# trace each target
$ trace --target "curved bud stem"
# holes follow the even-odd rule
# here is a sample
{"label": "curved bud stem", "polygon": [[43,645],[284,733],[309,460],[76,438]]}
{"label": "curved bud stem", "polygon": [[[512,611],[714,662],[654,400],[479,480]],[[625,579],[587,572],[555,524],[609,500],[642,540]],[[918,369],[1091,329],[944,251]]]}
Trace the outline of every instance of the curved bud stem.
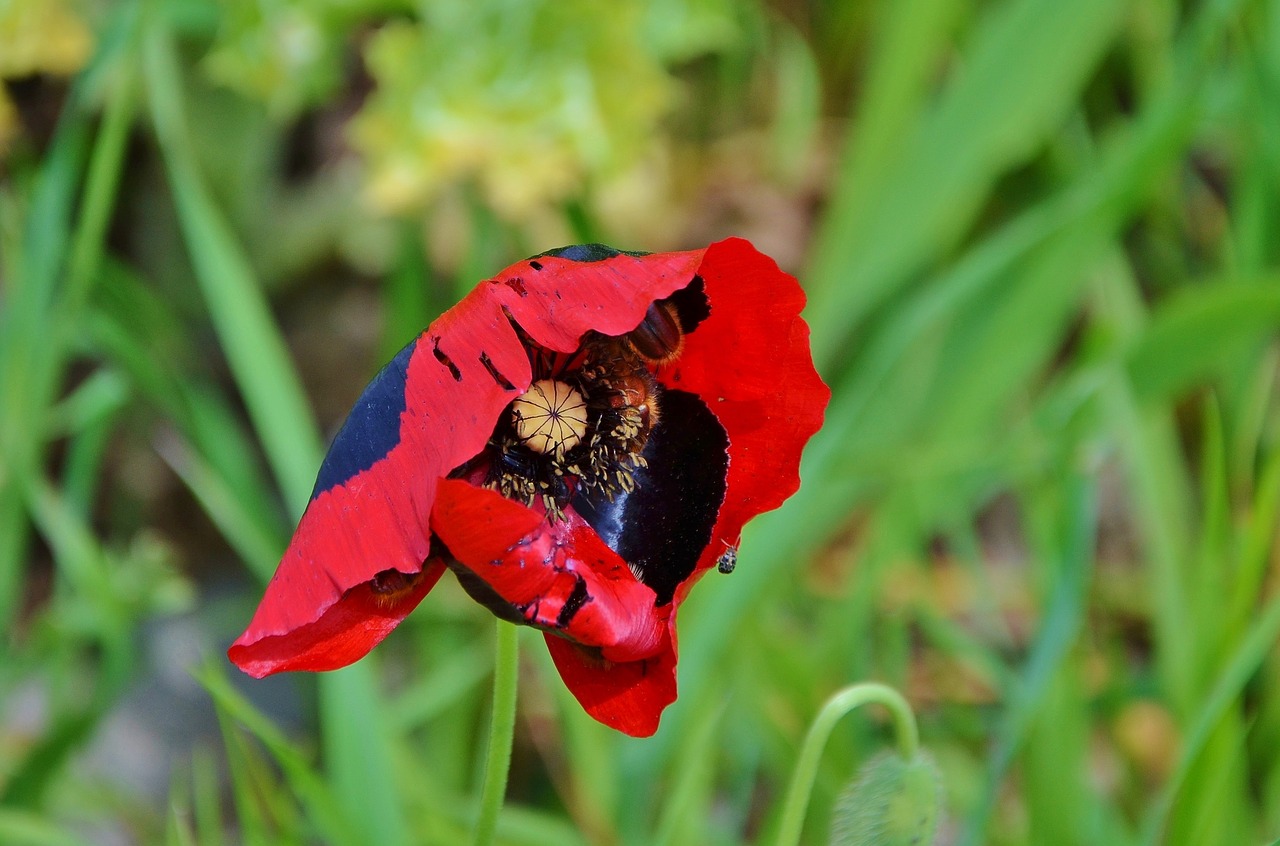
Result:
{"label": "curved bud stem", "polygon": [[895,689],[880,683],[869,682],[852,685],[838,692],[829,699],[810,726],[796,764],[786,796],[776,846],[794,846],[799,842],[805,813],[823,750],[836,723],[849,712],[867,703],[879,703],[889,709],[893,721],[898,750],[904,759],[914,758],[919,746],[918,730],[912,711],[905,699]]}

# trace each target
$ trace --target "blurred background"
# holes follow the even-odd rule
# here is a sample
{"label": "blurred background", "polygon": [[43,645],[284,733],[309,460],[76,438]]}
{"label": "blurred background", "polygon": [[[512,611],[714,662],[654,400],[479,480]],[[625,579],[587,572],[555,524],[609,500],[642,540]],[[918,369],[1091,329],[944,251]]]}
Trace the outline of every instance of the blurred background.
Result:
{"label": "blurred background", "polygon": [[[730,233],[750,238],[807,286],[815,357],[834,394],[825,429],[808,446],[801,492],[747,529],[733,576],[710,575],[681,609],[680,697],[652,740],[629,740],[591,721],[562,689],[536,633],[526,631],[513,773],[498,840],[508,844],[771,844],[798,743],[823,700],[846,683],[877,678],[906,694],[946,785],[940,844],[1251,844],[1280,836],[1280,618],[1276,523],[1279,514],[1280,4],[1274,0],[735,0],[225,0],[0,0],[0,842],[7,844],[450,844],[464,842],[477,806],[492,677],[493,619],[447,579],[374,655],[342,673],[250,681],[225,662],[306,501],[327,440],[378,366],[480,279],[525,256],[578,241],[651,251],[696,248]],[[888,737],[885,715],[873,709],[841,722],[823,759],[804,840],[824,844],[836,794]]]}

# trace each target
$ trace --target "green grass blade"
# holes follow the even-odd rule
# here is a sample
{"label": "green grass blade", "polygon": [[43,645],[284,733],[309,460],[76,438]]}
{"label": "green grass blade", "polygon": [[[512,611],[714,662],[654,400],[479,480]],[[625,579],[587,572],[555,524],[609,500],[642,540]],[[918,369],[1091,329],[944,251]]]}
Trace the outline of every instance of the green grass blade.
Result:
{"label": "green grass blade", "polygon": [[[812,319],[816,359],[826,362],[866,312],[952,243],[968,225],[998,174],[1032,154],[1062,119],[1120,23],[1123,5],[1106,0],[1066,5],[1048,0],[1016,0],[996,6],[975,30],[977,37],[967,49],[963,67],[899,154],[893,173],[874,184],[881,190],[868,192],[841,174],[835,205],[819,234],[809,275],[813,296]],[[849,174],[856,176],[860,168],[846,163]]]}
{"label": "green grass blade", "polygon": [[392,765],[392,738],[384,704],[378,693],[378,679],[373,663],[367,657],[362,662],[325,675],[320,686],[320,702],[324,747],[329,758],[326,768],[327,777],[349,818],[359,821],[370,842],[395,846],[409,842],[409,826],[398,803],[398,785]]}
{"label": "green grass blade", "polygon": [[284,343],[247,260],[203,183],[188,135],[182,103],[181,73],[168,36],[158,24],[148,34],[145,51],[151,116],[157,132],[190,256],[216,331],[282,491],[294,514],[301,514],[310,493],[323,449],[319,431]]}
{"label": "green grass blade", "polygon": [[209,750],[202,748],[197,748],[192,751],[191,772],[191,790],[194,821],[197,842],[203,846],[215,846],[222,841],[222,815],[220,791],[221,787],[215,759]]}
{"label": "green grass blade", "polygon": [[1262,344],[1280,329],[1280,279],[1264,277],[1255,281],[1208,284],[1183,290],[1162,304],[1133,346],[1128,362],[1129,375],[1140,400],[1155,401],[1179,396],[1196,383],[1223,369],[1247,360],[1256,360]]}
{"label": "green grass blade", "polygon": [[1143,843],[1152,846],[1160,841],[1162,831],[1188,776],[1204,752],[1222,718],[1237,700],[1245,686],[1280,641],[1280,600],[1272,600],[1257,617],[1239,646],[1224,664],[1207,696],[1197,708],[1181,746],[1176,769],[1162,789],[1158,800],[1147,815],[1143,829]]}
{"label": "green grass blade", "polygon": [[0,312],[0,630],[7,630],[17,606],[29,530],[21,485],[33,474],[39,462],[40,426],[51,398],[43,393],[41,375],[46,372],[44,342],[51,337],[49,304],[55,300],[55,289],[69,238],[72,210],[90,137],[90,117],[74,96],[64,111],[56,133],[31,192],[26,216],[20,222],[22,238],[12,245],[18,254],[6,256],[6,271],[17,278],[4,286],[5,299]]}
{"label": "green grass blade", "polygon": [[0,841],[11,846],[87,846],[88,841],[57,826],[39,814],[11,809],[0,808]]}
{"label": "green grass blade", "polygon": [[274,561],[285,540],[281,533],[262,526],[261,513],[250,508],[242,494],[242,489],[231,484],[225,475],[201,456],[184,440],[175,434],[161,432],[154,442],[156,451],[187,486],[226,539],[260,580],[270,579]]}
{"label": "green grass blade", "polygon": [[[128,48],[134,34],[135,4],[120,4],[105,21],[105,33],[89,68],[79,77],[63,109],[54,138],[35,179],[23,228],[19,257],[6,259],[7,269],[16,273],[15,284],[4,286],[4,307],[0,309],[0,630],[5,630],[16,607],[28,527],[23,511],[21,484],[37,472],[44,441],[39,429],[56,393],[66,355],[65,347],[100,252],[108,214],[112,208],[133,108],[128,80],[132,65]],[[125,77],[108,99],[106,117],[94,143],[87,179],[83,172],[93,136],[91,94],[101,75],[110,69]],[[85,195],[74,230],[71,225],[82,186]],[[70,252],[70,277],[63,283]]]}
{"label": "green grass blade", "polygon": [[[300,515],[308,499],[323,451],[318,429],[281,336],[246,259],[204,185],[187,132],[180,87],[181,74],[168,33],[157,23],[148,33],[145,52],[152,118],[158,135],[192,261],[218,335],[267,456],[292,512]],[[391,779],[388,740],[379,728],[384,725],[375,674],[368,658],[363,663],[321,678],[322,716],[329,766],[342,807],[367,813],[390,844],[403,842],[408,828]]]}
{"label": "green grass blade", "polygon": [[700,708],[688,742],[682,746],[681,754],[673,768],[674,776],[666,793],[666,801],[656,822],[653,843],[657,846],[705,841],[709,824],[711,797],[716,763],[715,744],[719,737],[724,709],[723,705]]}
{"label": "green grass blade", "polygon": [[432,663],[422,676],[407,687],[388,705],[387,712],[391,727],[399,734],[420,728],[447,711],[465,703],[465,697],[479,690],[491,676],[491,663],[487,649],[478,644],[470,644],[460,648],[454,653]]}
{"label": "green grass blade", "polygon": [[[359,835],[360,827],[356,820],[347,817],[344,805],[316,771],[312,764],[276,727],[233,688],[221,672],[209,667],[196,673],[197,678],[209,692],[221,714],[241,725],[262,744],[279,766],[290,786],[304,807],[309,826],[329,844],[358,844],[368,842]],[[245,792],[254,778],[246,768],[233,782],[241,792],[238,808],[238,816],[242,823],[259,815],[249,809],[259,801],[249,792]],[[232,735],[224,730],[224,736],[232,743]],[[256,825],[265,830],[265,822]],[[269,792],[264,798],[272,798]]]}
{"label": "green grass blade", "polygon": [[1086,594],[1091,574],[1094,544],[1096,539],[1096,493],[1090,488],[1091,482],[1079,478],[1069,481],[1064,509],[1060,556],[1054,577],[1056,581],[1041,625],[1026,661],[1019,683],[1012,691],[995,738],[981,797],[966,821],[961,844],[985,843],[985,833],[1001,784],[1044,700],[1083,624]]}
{"label": "green grass blade", "polygon": [[127,374],[138,394],[165,416],[178,432],[168,432],[163,428],[154,436],[159,453],[183,473],[188,485],[198,485],[197,494],[233,544],[246,558],[246,564],[265,582],[285,542],[283,518],[278,499],[260,465],[253,442],[243,428],[232,401],[196,377],[178,378],[174,364],[190,369],[199,356],[190,341],[180,335],[181,317],[129,270],[118,264],[108,264],[82,333],[91,348]]}

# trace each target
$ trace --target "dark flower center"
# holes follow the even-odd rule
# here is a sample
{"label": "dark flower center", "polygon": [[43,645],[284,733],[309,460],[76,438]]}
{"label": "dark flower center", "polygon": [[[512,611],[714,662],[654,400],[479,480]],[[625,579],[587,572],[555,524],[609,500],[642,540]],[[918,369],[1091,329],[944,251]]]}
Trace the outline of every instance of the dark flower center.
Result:
{"label": "dark flower center", "polygon": [[[658,606],[671,602],[679,585],[691,575],[708,543],[726,492],[728,438],[724,428],[704,402],[692,393],[660,385],[652,369],[673,362],[685,348],[685,336],[710,314],[701,279],[696,276],[687,287],[650,306],[637,329],[617,337],[588,331],[574,353],[559,353],[539,346],[513,322],[528,354],[532,372],[531,386],[504,409],[484,450],[452,475],[473,478],[480,474],[484,485],[528,506],[540,501],[550,521],[562,520],[570,507],[624,560],[639,580],[654,590]],[[468,579],[462,580],[469,593],[493,609],[502,603]]]}
{"label": "dark flower center", "polygon": [[625,340],[591,333],[575,355],[565,356],[528,344],[536,381],[504,411],[486,450],[489,462],[485,484],[506,496],[529,505],[540,498],[552,520],[561,518],[565,506],[577,490],[594,490],[609,498],[634,489],[634,471],[645,464],[640,454],[658,418],[659,388],[644,362]]}

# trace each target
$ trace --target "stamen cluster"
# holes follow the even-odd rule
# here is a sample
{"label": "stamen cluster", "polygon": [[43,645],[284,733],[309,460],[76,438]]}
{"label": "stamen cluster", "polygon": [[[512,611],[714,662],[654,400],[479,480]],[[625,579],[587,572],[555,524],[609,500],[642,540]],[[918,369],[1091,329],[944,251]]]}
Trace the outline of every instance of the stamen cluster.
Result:
{"label": "stamen cluster", "polygon": [[551,519],[563,519],[563,509],[577,491],[594,491],[610,500],[635,488],[635,470],[646,465],[641,453],[658,418],[659,386],[643,359],[625,339],[590,333],[577,353],[567,358],[529,345],[535,381],[503,414],[488,445],[489,467],[485,485],[529,506],[540,499]]}

